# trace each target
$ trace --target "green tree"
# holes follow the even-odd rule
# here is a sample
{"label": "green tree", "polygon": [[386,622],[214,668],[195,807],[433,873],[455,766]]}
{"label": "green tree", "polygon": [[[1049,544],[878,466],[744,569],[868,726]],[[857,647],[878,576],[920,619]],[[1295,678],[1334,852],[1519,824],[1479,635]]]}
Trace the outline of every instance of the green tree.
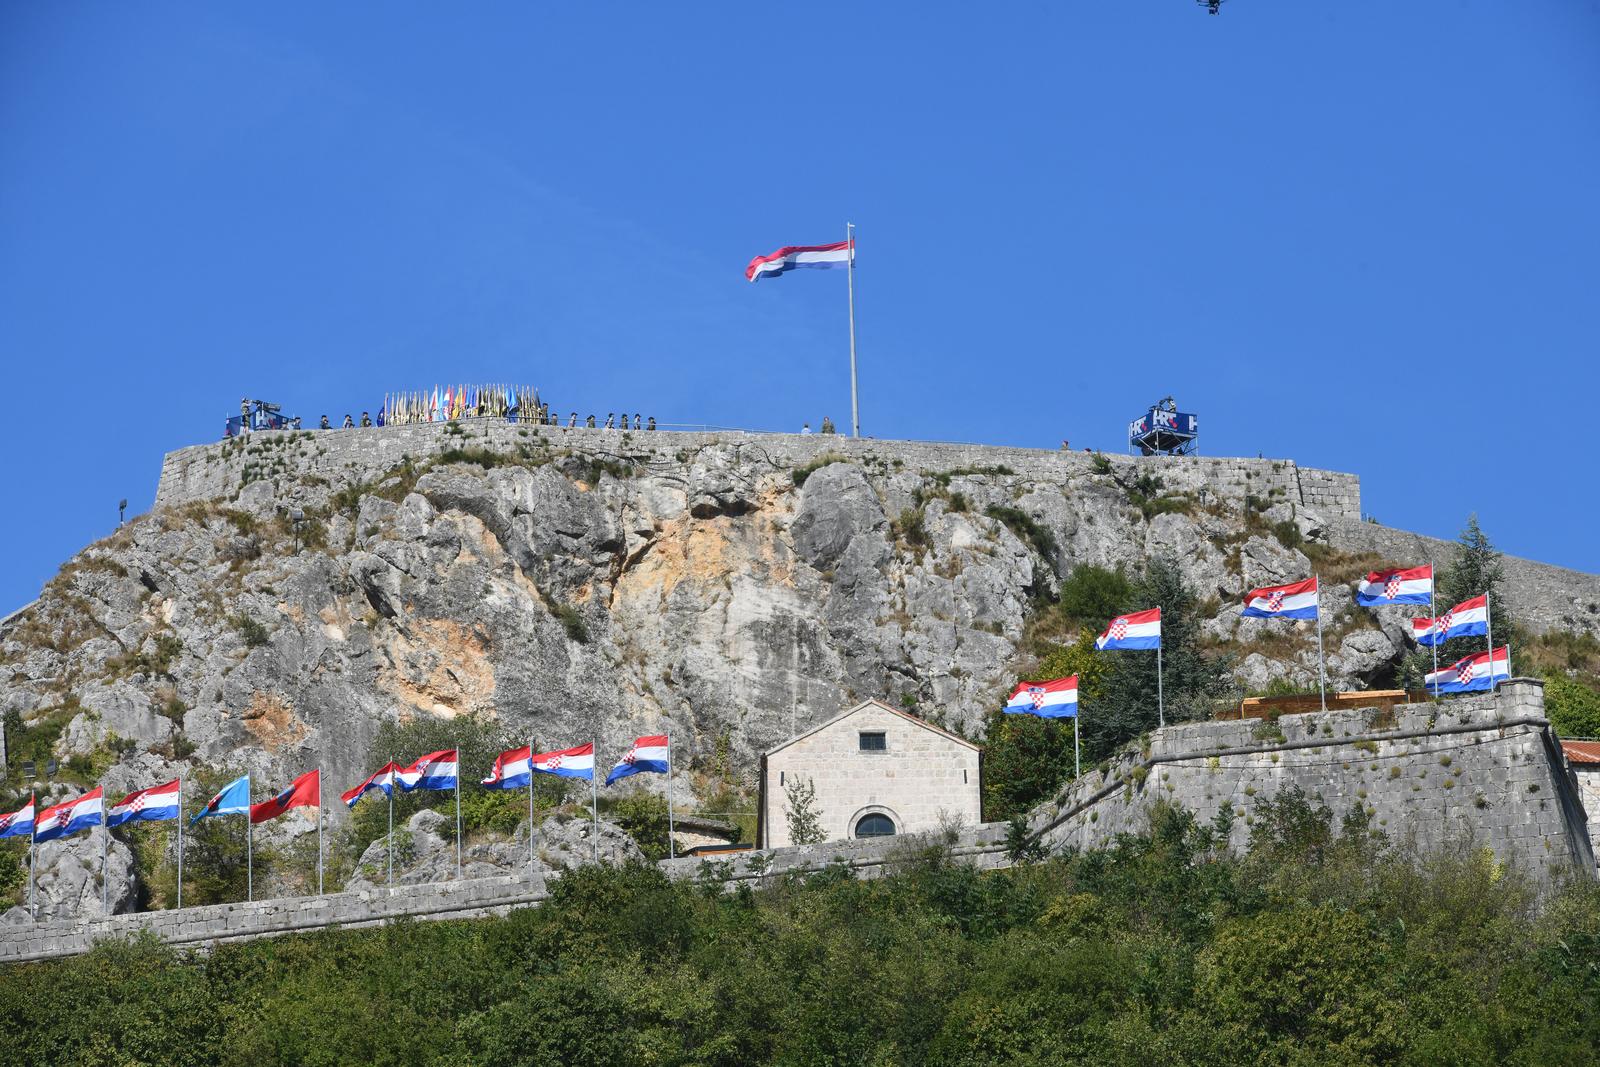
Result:
{"label": "green tree", "polygon": [[817,805],[814,782],[808,778],[803,780],[796,776],[785,785],[785,815],[791,840],[795,845],[806,845],[820,843],[827,838],[821,826],[821,812]]}
{"label": "green tree", "polygon": [[[1075,761],[1073,723],[1071,719],[1045,719],[1029,715],[1007,714],[998,706],[991,711],[986,722],[982,803],[985,821],[1001,821],[1022,814],[1055,794],[1073,775]],[[1103,679],[1111,664],[1093,649],[1094,633],[1085,629],[1071,645],[1052,646],[1029,676],[1042,681],[1078,675],[1080,707],[1093,707],[1100,701]]]}
{"label": "green tree", "polygon": [[[1128,610],[1158,607],[1162,610],[1161,685],[1167,722],[1204,718],[1210,714],[1210,701],[1224,691],[1223,665],[1202,654],[1196,596],[1188,587],[1175,560],[1168,557],[1150,559],[1134,586]],[[1104,679],[1102,697],[1093,704],[1083,704],[1081,725],[1086,758],[1099,760],[1158,724],[1158,692],[1157,657],[1153,651],[1125,651],[1101,654],[1111,658],[1112,664]]]}
{"label": "green tree", "polygon": [[1560,674],[1550,673],[1544,677],[1544,691],[1546,715],[1558,735],[1571,738],[1600,738],[1600,693],[1577,681]]}

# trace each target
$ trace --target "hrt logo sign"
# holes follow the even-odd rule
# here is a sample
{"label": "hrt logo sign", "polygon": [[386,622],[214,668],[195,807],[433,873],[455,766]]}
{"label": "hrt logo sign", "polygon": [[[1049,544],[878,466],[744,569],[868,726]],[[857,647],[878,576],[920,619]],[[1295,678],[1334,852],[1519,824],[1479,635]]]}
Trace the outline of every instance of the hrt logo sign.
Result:
{"label": "hrt logo sign", "polygon": [[1177,423],[1178,413],[1161,410],[1157,410],[1151,413],[1155,423],[1158,428],[1177,430]]}

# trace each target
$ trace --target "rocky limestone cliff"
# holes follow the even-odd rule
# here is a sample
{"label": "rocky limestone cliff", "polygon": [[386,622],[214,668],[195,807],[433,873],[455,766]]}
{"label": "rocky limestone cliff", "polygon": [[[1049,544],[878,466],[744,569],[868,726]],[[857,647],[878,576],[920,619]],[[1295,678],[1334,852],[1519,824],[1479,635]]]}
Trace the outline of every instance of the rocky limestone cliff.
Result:
{"label": "rocky limestone cliff", "polygon": [[[113,794],[202,766],[244,771],[274,785],[319,764],[331,790],[355,783],[373,768],[367,746],[385,718],[491,715],[553,747],[595,739],[604,766],[637,734],[671,730],[688,765],[721,757],[752,774],[757,753],[856,699],[878,696],[971,731],[1029,663],[1022,645],[1031,604],[1080,563],[1135,566],[1157,553],[1174,556],[1210,613],[1208,639],[1238,647],[1238,681],[1256,689],[1279,677],[1315,681],[1315,644],[1309,632],[1284,641],[1284,625],[1237,619],[1240,590],[1309,574],[1313,555],[1327,578],[1329,684],[1344,687],[1384,678],[1402,650],[1403,610],[1356,611],[1348,579],[1387,560],[1362,544],[1340,544],[1361,508],[1355,479],[1274,461],[1141,459],[820,438],[550,430],[497,423],[257,436],[169,455],[157,508],[74,557],[30,609],[0,624],[1,709],[60,731],[54,753],[91,769]],[[1573,611],[1600,600],[1600,582],[1580,575]]]}

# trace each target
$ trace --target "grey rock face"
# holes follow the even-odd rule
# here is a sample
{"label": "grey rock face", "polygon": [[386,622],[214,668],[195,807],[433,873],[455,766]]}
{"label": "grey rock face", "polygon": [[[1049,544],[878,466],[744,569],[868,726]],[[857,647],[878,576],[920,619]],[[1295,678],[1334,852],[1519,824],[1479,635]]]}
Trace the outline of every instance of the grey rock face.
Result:
{"label": "grey rock face", "polygon": [[[100,830],[95,829],[69,838],[37,844],[34,895],[36,918],[40,921],[77,916],[104,916],[133,910],[136,899],[136,877],[131,850],[113,838],[106,853],[105,874],[102,878]],[[28,920],[27,896],[24,890],[23,904],[9,909],[3,920],[8,923]]]}

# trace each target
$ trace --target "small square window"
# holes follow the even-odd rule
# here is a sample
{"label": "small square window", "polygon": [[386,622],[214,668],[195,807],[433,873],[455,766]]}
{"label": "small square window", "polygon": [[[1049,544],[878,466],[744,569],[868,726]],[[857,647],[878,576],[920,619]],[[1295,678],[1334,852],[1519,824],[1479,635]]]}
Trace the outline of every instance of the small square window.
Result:
{"label": "small square window", "polygon": [[859,749],[863,752],[872,752],[879,753],[887,751],[886,733],[881,731],[875,732],[860,732],[859,737]]}

